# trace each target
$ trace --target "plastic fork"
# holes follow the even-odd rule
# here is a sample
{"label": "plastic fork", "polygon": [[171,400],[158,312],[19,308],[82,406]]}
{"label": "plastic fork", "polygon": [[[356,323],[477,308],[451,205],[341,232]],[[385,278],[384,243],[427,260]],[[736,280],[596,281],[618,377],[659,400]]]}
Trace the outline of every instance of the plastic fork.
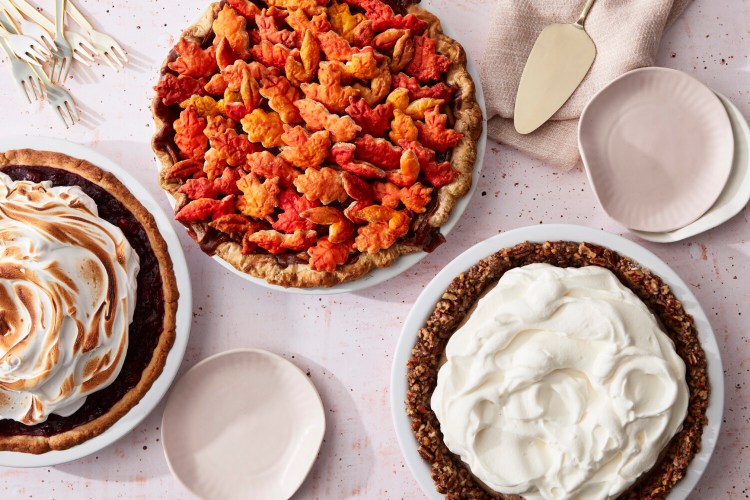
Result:
{"label": "plastic fork", "polygon": [[47,99],[67,128],[80,121],[80,117],[75,102],[70,94],[64,89],[58,85],[54,84],[46,74],[42,71],[36,71],[33,67],[31,69],[46,87],[47,93]]}
{"label": "plastic fork", "polygon": [[[30,103],[34,100],[39,100],[43,98],[45,86],[37,74],[33,71],[31,66],[20,59],[14,54],[5,39],[0,39],[0,46],[6,54],[11,64],[11,70],[16,82]],[[5,24],[0,20],[0,24],[5,28]]]}
{"label": "plastic fork", "polygon": [[[97,53],[91,43],[83,36],[71,30],[65,30],[65,36],[73,51],[73,58],[86,66],[90,66],[95,59]],[[2,1],[11,3],[27,17],[32,21],[40,26],[48,33],[53,36],[56,31],[55,24],[38,11],[25,0],[4,0]]]}
{"label": "plastic fork", "polygon": [[52,82],[62,82],[67,78],[71,65],[73,54],[71,46],[65,37],[63,24],[64,20],[66,0],[55,0],[55,26],[56,30],[55,37],[55,43],[57,47],[52,53],[49,75]]}
{"label": "plastic fork", "polygon": [[38,24],[32,21],[25,19],[13,3],[8,0],[0,0],[0,4],[6,9],[11,16],[9,20],[19,28],[19,32],[40,42],[50,49],[55,49],[54,37]]}
{"label": "plastic fork", "polygon": [[28,63],[41,66],[41,63],[49,59],[50,55],[49,51],[42,45],[30,37],[10,32],[4,28],[0,28],[0,37],[2,37],[12,52],[18,57]]}
{"label": "plastic fork", "polygon": [[127,56],[125,52],[114,38],[104,33],[95,30],[91,24],[71,0],[67,0],[67,12],[88,35],[95,49],[105,62],[116,71],[123,67],[128,61]]}

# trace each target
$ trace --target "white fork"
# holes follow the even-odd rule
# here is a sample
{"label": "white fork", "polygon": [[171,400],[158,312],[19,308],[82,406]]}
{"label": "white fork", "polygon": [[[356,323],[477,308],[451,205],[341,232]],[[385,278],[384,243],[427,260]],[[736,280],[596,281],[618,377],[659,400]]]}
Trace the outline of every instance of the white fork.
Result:
{"label": "white fork", "polygon": [[[20,59],[14,54],[4,39],[0,39],[0,46],[6,54],[11,64],[11,70],[18,85],[26,96],[29,102],[33,99],[37,101],[44,98],[44,93],[45,87],[38,75],[32,71],[31,66]],[[6,23],[0,20],[0,26],[6,29]]]}
{"label": "white fork", "polygon": [[8,0],[0,0],[0,4],[7,10],[11,17],[11,21],[19,28],[21,33],[43,43],[49,49],[54,49],[56,48],[53,37],[43,28],[34,22],[26,19],[22,15],[18,10],[13,3]]}
{"label": "white fork", "polygon": [[[87,38],[76,32],[71,30],[66,30],[65,36],[72,48],[74,59],[86,66],[91,66],[91,63],[95,61],[96,51]],[[3,0],[13,4],[28,18],[39,25],[53,37],[56,30],[54,23],[38,11],[25,0]]]}
{"label": "white fork", "polygon": [[125,52],[114,38],[104,33],[95,30],[91,24],[71,0],[67,0],[67,12],[88,35],[96,50],[106,63],[116,71],[123,67],[128,61],[127,56]]}
{"label": "white fork", "polygon": [[35,40],[27,36],[9,32],[3,26],[0,30],[0,36],[4,39],[8,46],[13,52],[17,56],[21,59],[31,64],[41,66],[41,62],[47,61],[50,57],[50,53],[45,47]]}

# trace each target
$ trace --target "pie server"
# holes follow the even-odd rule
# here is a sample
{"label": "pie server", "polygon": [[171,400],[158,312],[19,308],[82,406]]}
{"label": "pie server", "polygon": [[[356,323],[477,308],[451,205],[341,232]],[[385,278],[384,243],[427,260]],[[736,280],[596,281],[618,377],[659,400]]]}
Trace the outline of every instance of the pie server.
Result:
{"label": "pie server", "polygon": [[528,59],[521,78],[515,104],[514,123],[516,130],[521,134],[528,134],[536,130],[553,116],[565,103],[579,86],[591,67],[596,56],[596,48],[594,42],[584,30],[584,22],[595,0],[588,0],[581,15],[574,24],[553,24],[546,27],[539,36],[534,45]]}

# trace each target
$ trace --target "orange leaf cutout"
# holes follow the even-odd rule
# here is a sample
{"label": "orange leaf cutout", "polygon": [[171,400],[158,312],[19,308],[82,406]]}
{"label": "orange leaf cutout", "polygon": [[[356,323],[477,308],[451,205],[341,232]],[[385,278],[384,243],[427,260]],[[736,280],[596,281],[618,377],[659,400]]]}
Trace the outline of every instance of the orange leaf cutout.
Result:
{"label": "orange leaf cutout", "polygon": [[233,129],[229,129],[210,139],[211,147],[217,151],[220,157],[225,160],[230,166],[245,166],[248,154],[258,151],[259,147],[250,142],[247,135],[243,134],[239,134]]}
{"label": "orange leaf cutout", "polygon": [[294,102],[295,106],[298,108],[307,128],[311,131],[328,130],[334,142],[348,142],[354,139],[361,129],[354,121],[351,117],[346,116],[342,117],[328,112],[324,105],[311,99],[303,99]]}
{"label": "orange leaf cutout", "polygon": [[357,212],[355,215],[363,220],[372,223],[387,223],[387,231],[397,238],[404,236],[408,233],[411,218],[403,211],[398,211],[388,207],[377,205],[371,205]]}
{"label": "orange leaf cutout", "polygon": [[379,68],[377,74],[370,82],[369,88],[357,82],[352,86],[359,91],[362,98],[364,98],[370,107],[374,107],[388,95],[390,91],[392,78],[387,61],[384,61]]}
{"label": "orange leaf cutout", "polygon": [[374,32],[372,22],[369,20],[365,20],[357,25],[353,32],[353,36],[352,45],[361,48],[372,45],[374,37]]}
{"label": "orange leaf cutout", "polygon": [[237,168],[226,167],[221,176],[213,180],[213,184],[214,186],[220,194],[229,195],[237,195],[242,194],[236,184],[245,172]]}
{"label": "orange leaf cutout", "polygon": [[328,238],[331,243],[342,243],[351,239],[354,233],[355,226],[345,217],[343,213],[332,207],[324,206],[322,207],[312,208],[300,213],[301,217],[310,221],[318,225],[330,225]]}
{"label": "orange leaf cutout", "polygon": [[304,251],[316,243],[318,234],[314,231],[296,231],[292,234],[287,234],[281,233],[275,230],[261,230],[246,236],[247,242],[255,244],[273,254],[281,254],[290,251]]}
{"label": "orange leaf cutout", "polygon": [[346,3],[338,3],[334,0],[327,10],[331,25],[334,31],[335,31],[349,42],[352,42],[354,37],[354,31],[358,25],[366,18],[361,14],[351,14],[349,7]]}
{"label": "orange leaf cutout", "polygon": [[308,82],[312,80],[319,65],[320,59],[320,47],[315,37],[310,30],[304,36],[300,51],[301,64],[294,57],[288,56],[285,67],[285,72],[287,77],[293,85],[298,85],[303,82]]}
{"label": "orange leaf cutout", "polygon": [[374,37],[373,44],[374,47],[381,51],[393,49],[400,38],[404,36],[410,36],[410,32],[408,30],[400,29],[389,29]]}
{"label": "orange leaf cutout", "polygon": [[295,101],[301,98],[301,94],[299,90],[290,83],[288,79],[283,76],[277,76],[269,75],[262,80],[260,92],[262,96],[268,99],[269,103],[269,107],[278,113],[284,123],[291,124],[300,123],[302,120],[298,110],[294,104]]}
{"label": "orange leaf cutout", "polygon": [[346,0],[350,5],[359,7],[365,10],[365,16],[372,21],[375,32],[381,32],[391,28],[407,29],[414,33],[418,34],[423,32],[427,26],[426,22],[419,19],[415,14],[411,13],[405,16],[399,15],[395,15],[391,7],[379,0]]}
{"label": "orange leaf cutout", "polygon": [[304,169],[311,167],[318,167],[325,159],[328,155],[330,147],[329,133],[326,131],[320,131],[316,132],[311,135],[301,126],[292,127],[288,125],[284,125],[284,132],[282,139],[286,145],[281,147],[281,152],[279,156],[294,166]]}
{"label": "orange leaf cutout", "polygon": [[358,159],[367,161],[385,170],[393,170],[399,168],[402,151],[400,147],[395,146],[385,139],[376,138],[368,134],[355,140],[354,143],[356,147],[355,156]]}
{"label": "orange leaf cutout", "polygon": [[420,165],[416,154],[412,151],[407,149],[402,154],[400,160],[400,169],[397,171],[389,171],[386,178],[392,183],[400,187],[408,187],[414,184],[418,177],[420,170]]}
{"label": "orange leaf cutout", "polygon": [[296,49],[291,50],[280,44],[274,44],[266,40],[264,40],[250,49],[250,54],[254,60],[261,63],[266,66],[276,67],[283,70],[285,66],[287,58],[291,56],[295,57],[299,55],[299,51]]}
{"label": "orange leaf cutout", "polygon": [[230,43],[225,37],[216,37],[214,42],[217,64],[220,70],[224,69],[225,67],[233,64],[239,58],[232,48]]}
{"label": "orange leaf cutout", "polygon": [[365,253],[374,254],[381,250],[390,248],[396,241],[397,237],[388,231],[388,222],[377,222],[368,224],[359,228],[355,241],[354,248],[359,251]]}
{"label": "orange leaf cutout", "polygon": [[393,88],[404,88],[408,90],[410,100],[429,97],[443,100],[447,102],[455,92],[456,88],[452,86],[448,86],[444,83],[440,82],[432,86],[421,87],[418,78],[409,77],[401,72],[393,76]]}
{"label": "orange leaf cutout", "polygon": [[331,150],[331,155],[338,165],[347,172],[363,178],[371,179],[372,178],[377,178],[381,179],[386,177],[385,171],[368,162],[356,161],[354,159],[355,145],[348,143],[337,143]]}
{"label": "orange leaf cutout", "polygon": [[180,55],[175,61],[168,63],[168,67],[179,74],[195,78],[209,77],[218,69],[216,60],[214,47],[210,47],[206,50],[202,49],[198,43],[182,38],[173,49]]}
{"label": "orange leaf cutout", "polygon": [[419,120],[424,119],[425,113],[428,110],[441,105],[445,102],[441,99],[429,98],[420,98],[410,103],[404,111],[407,114],[415,120]]}
{"label": "orange leaf cutout", "polygon": [[274,155],[268,151],[263,151],[250,154],[247,158],[247,165],[251,172],[259,176],[266,178],[278,178],[280,186],[286,188],[291,188],[295,179],[302,173],[292,167],[283,159]]}
{"label": "orange leaf cutout", "polygon": [[419,132],[418,136],[421,143],[425,146],[439,152],[446,152],[449,148],[454,147],[464,135],[446,127],[447,115],[440,113],[438,105],[431,110],[428,110],[425,114],[425,123],[417,122],[416,126]]}
{"label": "orange leaf cutout", "polygon": [[271,215],[277,205],[277,197],[280,192],[278,184],[278,178],[266,179],[262,184],[255,174],[251,173],[242,177],[237,183],[237,187],[242,191],[243,195],[238,198],[237,203],[237,209],[244,215],[257,219],[263,219]]}
{"label": "orange leaf cutout", "polygon": [[343,185],[347,195],[356,201],[363,202],[370,202],[373,200],[374,196],[373,188],[364,180],[348,172],[342,173]]}
{"label": "orange leaf cutout", "polygon": [[367,222],[363,220],[358,218],[354,214],[360,210],[368,206],[372,205],[372,201],[371,200],[367,201],[355,201],[350,204],[344,211],[344,215],[351,221],[356,224],[364,224]]}
{"label": "orange leaf cutout", "polygon": [[264,147],[269,148],[277,147],[284,144],[281,137],[284,132],[283,123],[278,113],[272,111],[268,113],[259,108],[246,115],[241,121],[243,129],[248,135],[249,140],[256,143],[261,143]]}
{"label": "orange leaf cutout", "polygon": [[409,104],[410,99],[408,90],[403,88],[395,88],[387,97],[385,101],[391,103],[394,107],[394,109],[398,109],[402,111],[405,111]]}
{"label": "orange leaf cutout", "polygon": [[220,176],[228,166],[226,160],[222,158],[222,156],[216,149],[210,148],[205,154],[205,162],[203,166],[203,170],[209,179],[214,179]]}
{"label": "orange leaf cutout", "polygon": [[228,214],[217,218],[207,225],[211,227],[227,234],[238,234],[253,233],[263,228],[264,224],[260,222],[249,220],[247,217],[240,214]]}
{"label": "orange leaf cutout", "polygon": [[399,196],[401,201],[407,209],[415,213],[424,213],[431,199],[432,188],[427,187],[418,182],[407,188],[401,188]]}
{"label": "orange leaf cutout", "polygon": [[327,19],[325,14],[319,14],[310,19],[301,10],[291,10],[286,19],[286,23],[295,31],[300,39],[304,36],[307,31],[311,31],[314,35],[331,30],[331,26]]}
{"label": "orange leaf cutout", "polygon": [[339,114],[344,114],[350,99],[358,95],[359,91],[349,86],[342,86],[341,79],[344,74],[343,66],[340,62],[332,61],[325,61],[320,63],[320,67],[318,71],[318,79],[320,83],[306,83],[299,85],[306,97],[322,103],[329,111]]}
{"label": "orange leaf cutout", "polygon": [[167,106],[184,101],[195,95],[201,96],[207,94],[201,82],[191,77],[185,76],[176,76],[168,72],[157,84],[154,88],[156,94],[162,101]]}
{"label": "orange leaf cutout", "polygon": [[315,228],[315,224],[301,217],[299,213],[321,205],[317,200],[313,201],[308,200],[305,196],[299,196],[294,189],[287,189],[280,194],[278,200],[279,207],[284,211],[273,224],[273,228],[279,231],[291,234],[299,230],[311,230]]}
{"label": "orange leaf cutout", "polygon": [[182,158],[187,159],[202,160],[208,144],[208,138],[202,133],[207,123],[205,118],[201,118],[194,107],[189,107],[180,113],[180,117],[174,123],[175,136],[174,140],[181,153]]}
{"label": "orange leaf cutout", "polygon": [[325,55],[327,60],[332,61],[350,61],[355,51],[345,39],[334,31],[320,32],[316,36],[321,48]]}
{"label": "orange leaf cutout", "polygon": [[373,187],[374,199],[382,205],[393,209],[397,208],[401,200],[401,188],[389,182],[385,182],[374,183]]}
{"label": "orange leaf cutout", "polygon": [[391,131],[389,135],[392,142],[396,143],[400,143],[400,141],[416,141],[418,134],[418,130],[411,117],[410,117],[400,110],[396,109],[394,112],[394,118],[391,124]]}
{"label": "orange leaf cutout", "polygon": [[389,103],[380,104],[373,108],[363,99],[350,98],[350,105],[346,107],[346,111],[362,129],[363,132],[377,137],[382,137],[389,126],[389,121],[393,115],[393,106]]}
{"label": "orange leaf cutout", "polygon": [[196,96],[191,97],[187,100],[179,104],[181,108],[193,107],[200,116],[205,118],[210,116],[221,115],[224,111],[224,102],[217,102],[212,96]]}
{"label": "orange leaf cutout", "polygon": [[349,77],[357,79],[366,80],[375,78],[379,73],[378,64],[378,60],[372,47],[365,47],[364,49],[352,54],[350,61],[344,64],[344,71]]}
{"label": "orange leaf cutout", "polygon": [[249,55],[249,36],[246,30],[247,19],[239,14],[232,8],[226,4],[219,13],[213,23],[213,30],[217,38],[223,37],[227,40],[232,50],[237,57],[241,59],[246,59]]}
{"label": "orange leaf cutout", "polygon": [[175,216],[176,220],[183,222],[188,222],[203,221],[212,218],[218,218],[234,211],[234,196],[228,196],[220,200],[203,198],[196,200],[190,202],[177,212]]}
{"label": "orange leaf cutout", "polygon": [[447,71],[451,64],[450,59],[436,52],[436,41],[428,36],[419,36],[414,38],[414,55],[410,63],[406,66],[405,71],[408,75],[414,77],[423,82],[440,79],[441,74]]}
{"label": "orange leaf cutout", "polygon": [[352,250],[353,241],[346,241],[338,244],[330,242],[328,237],[324,237],[318,240],[317,245],[309,248],[308,251],[310,258],[309,264],[311,269],[316,271],[333,272],[337,266],[345,264]]}
{"label": "orange leaf cutout", "polygon": [[227,3],[238,13],[244,17],[249,21],[253,21],[256,15],[260,12],[260,8],[253,3],[248,0],[228,0]]}
{"label": "orange leaf cutout", "polygon": [[320,5],[316,0],[266,0],[266,2],[269,6],[273,6],[279,9],[285,9],[289,11],[300,10],[310,17],[325,12],[325,8]]}
{"label": "orange leaf cutout", "polygon": [[205,92],[212,95],[223,95],[228,88],[228,84],[224,77],[224,74],[218,73],[213,75],[209,81],[204,87]]}
{"label": "orange leaf cutout", "polygon": [[190,200],[197,200],[203,198],[215,199],[219,194],[212,180],[205,178],[191,179],[188,180],[177,190],[181,193],[186,195]]}
{"label": "orange leaf cutout", "polygon": [[204,131],[204,135],[210,139],[230,129],[235,130],[235,122],[232,120],[219,115],[215,116],[211,116],[207,118],[207,125]]}
{"label": "orange leaf cutout", "polygon": [[333,202],[343,202],[347,200],[348,196],[344,188],[341,172],[328,167],[325,167],[319,170],[312,168],[308,168],[305,173],[295,179],[294,184],[298,191],[303,194],[309,200],[318,200],[323,204],[327,205]]}
{"label": "orange leaf cutout", "polygon": [[268,14],[267,10],[263,9],[255,18],[255,22],[258,28],[260,40],[266,40],[274,44],[281,44],[291,49],[298,46],[298,35],[293,31],[279,29],[273,16]]}

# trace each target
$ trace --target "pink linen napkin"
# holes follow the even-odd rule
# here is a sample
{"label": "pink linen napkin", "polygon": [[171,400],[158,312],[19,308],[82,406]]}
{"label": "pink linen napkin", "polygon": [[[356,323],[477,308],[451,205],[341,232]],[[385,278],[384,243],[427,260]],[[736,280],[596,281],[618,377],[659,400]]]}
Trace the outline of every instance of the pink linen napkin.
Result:
{"label": "pink linen napkin", "polygon": [[489,117],[488,135],[494,140],[506,144],[563,170],[574,168],[580,159],[577,143],[578,120],[586,104],[594,94],[620,75],[636,68],[653,65],[663,33],[685,9],[691,0],[598,0],[593,6],[585,25],[597,48],[597,56],[591,69],[581,85],[566,104],[553,116],[552,120],[530,135],[522,136],[515,131],[512,118],[519,81],[528,56],[539,34],[548,24],[576,22],[586,0],[498,0],[490,33],[488,47],[479,68]]}

